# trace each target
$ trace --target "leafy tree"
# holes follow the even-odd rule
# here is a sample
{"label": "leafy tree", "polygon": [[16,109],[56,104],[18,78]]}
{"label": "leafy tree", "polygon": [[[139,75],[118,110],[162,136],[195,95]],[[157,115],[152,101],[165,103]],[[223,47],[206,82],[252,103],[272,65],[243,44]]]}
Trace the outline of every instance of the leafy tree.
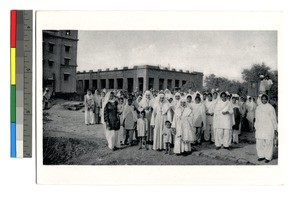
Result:
{"label": "leafy tree", "polygon": [[251,68],[249,69],[244,69],[242,73],[242,76],[245,81],[250,82],[258,82],[259,80],[259,76],[262,75],[266,76],[267,75],[271,76],[270,69],[271,68],[267,66],[263,63],[261,64],[253,64]]}

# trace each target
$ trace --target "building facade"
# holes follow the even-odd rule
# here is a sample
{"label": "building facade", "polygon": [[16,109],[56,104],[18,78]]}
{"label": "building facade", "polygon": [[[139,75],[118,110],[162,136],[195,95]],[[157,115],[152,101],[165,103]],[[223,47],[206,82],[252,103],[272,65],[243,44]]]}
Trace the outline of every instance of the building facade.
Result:
{"label": "building facade", "polygon": [[77,72],[77,93],[86,92],[87,89],[119,89],[126,90],[129,92],[135,91],[133,90],[143,91],[151,89],[160,90],[168,89],[172,90],[175,89],[179,89],[188,82],[198,83],[199,89],[197,90],[202,90],[203,86],[203,73],[199,72],[192,72],[173,69],[164,68],[162,69],[158,66],[143,65],[141,66],[135,66],[132,68],[124,67],[121,69],[116,68],[112,70],[107,69],[103,70],[99,69],[96,71],[91,70],[87,72]]}
{"label": "building facade", "polygon": [[74,30],[44,30],[43,33],[43,88],[49,88],[54,94],[61,93],[72,93],[76,92],[76,79],[77,57],[78,31]]}

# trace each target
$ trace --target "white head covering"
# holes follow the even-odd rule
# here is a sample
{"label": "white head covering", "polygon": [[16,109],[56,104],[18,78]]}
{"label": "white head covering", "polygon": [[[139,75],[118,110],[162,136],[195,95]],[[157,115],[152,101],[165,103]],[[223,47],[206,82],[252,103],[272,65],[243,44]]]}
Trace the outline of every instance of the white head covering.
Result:
{"label": "white head covering", "polygon": [[103,108],[105,108],[106,104],[109,102],[111,102],[109,101],[114,102],[115,101],[114,97],[112,100],[110,100],[110,96],[112,92],[113,91],[110,91],[105,95],[103,103]]}

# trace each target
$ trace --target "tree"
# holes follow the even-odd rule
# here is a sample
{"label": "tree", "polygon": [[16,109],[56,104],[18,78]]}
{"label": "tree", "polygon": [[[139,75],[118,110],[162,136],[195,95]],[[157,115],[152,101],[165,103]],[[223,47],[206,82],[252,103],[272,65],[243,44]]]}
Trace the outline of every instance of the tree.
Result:
{"label": "tree", "polygon": [[242,83],[238,81],[230,80],[226,78],[222,77],[217,77],[217,76],[213,74],[209,74],[211,75],[206,76],[204,81],[205,83],[206,88],[209,90],[219,88],[220,91],[227,91],[231,93],[235,93],[241,95],[246,95],[247,93],[247,84],[243,82],[244,83]]}
{"label": "tree", "polygon": [[278,71],[274,70],[273,72],[271,69],[271,68],[263,63],[261,64],[253,64],[251,68],[249,69],[244,69],[242,73],[242,76],[245,81],[249,83],[250,82],[254,82],[258,83],[259,81],[259,77],[260,75],[269,76],[269,77],[273,82],[273,84],[271,88],[269,93],[270,97],[273,97],[278,95]]}
{"label": "tree", "polygon": [[265,75],[263,76],[269,75],[270,77],[270,67],[266,66],[263,62],[260,66],[260,64],[253,64],[251,68],[249,69],[244,69],[242,73],[242,75],[243,79],[247,82],[258,82],[259,80],[259,76],[261,75]]}

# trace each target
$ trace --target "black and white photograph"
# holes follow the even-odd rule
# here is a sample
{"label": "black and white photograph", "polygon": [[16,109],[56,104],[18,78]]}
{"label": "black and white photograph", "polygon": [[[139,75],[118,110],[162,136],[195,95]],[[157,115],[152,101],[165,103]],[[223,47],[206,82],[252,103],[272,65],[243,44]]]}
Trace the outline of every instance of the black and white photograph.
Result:
{"label": "black and white photograph", "polygon": [[278,98],[281,94],[279,85],[281,72],[282,36],[278,13],[150,12],[103,12],[39,11],[37,15],[37,73],[36,96],[37,121],[37,182],[44,184],[172,184],[280,184],[282,180],[282,152],[284,143],[278,138],[284,130],[280,126],[281,105]]}
{"label": "black and white photograph", "polygon": [[222,31],[176,30],[172,31],[156,30],[147,31],[133,30],[120,31],[52,30],[43,30],[43,89],[43,108],[43,165],[50,165],[262,165],[278,165],[278,81],[277,50],[277,31],[242,31],[238,30]]}

